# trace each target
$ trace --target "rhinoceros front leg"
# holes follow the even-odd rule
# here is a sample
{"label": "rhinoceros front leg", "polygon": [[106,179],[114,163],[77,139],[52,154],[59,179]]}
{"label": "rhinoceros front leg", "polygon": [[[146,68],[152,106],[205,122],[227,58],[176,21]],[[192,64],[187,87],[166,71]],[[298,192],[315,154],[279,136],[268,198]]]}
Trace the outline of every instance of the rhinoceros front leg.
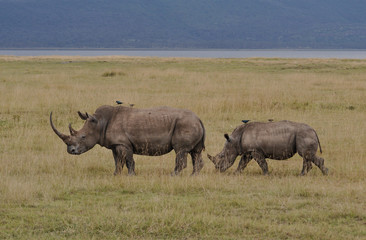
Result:
{"label": "rhinoceros front leg", "polygon": [[187,167],[187,158],[188,152],[184,151],[180,151],[176,153],[176,164],[173,174],[172,172],[172,176],[177,175],[181,172],[181,170]]}
{"label": "rhinoceros front leg", "polygon": [[244,170],[247,165],[252,159],[251,155],[249,154],[243,154],[240,161],[238,166],[235,172],[233,173],[235,174],[239,174]]}
{"label": "rhinoceros front leg", "polygon": [[125,163],[125,158],[123,156],[123,150],[121,146],[117,146],[112,149],[113,155],[115,162],[115,170],[114,175],[118,175],[121,174],[123,167]]}
{"label": "rhinoceros front leg", "polygon": [[263,175],[267,175],[268,173],[268,167],[267,163],[263,154],[258,152],[254,152],[253,154],[252,152],[252,156],[261,168],[263,172]]}
{"label": "rhinoceros front leg", "polygon": [[136,175],[135,170],[135,162],[133,158],[133,152],[130,150],[128,150],[126,156],[126,165],[128,169],[128,174],[131,175]]}
{"label": "rhinoceros front leg", "polygon": [[135,163],[133,159],[133,152],[129,149],[126,147],[121,145],[117,145],[112,149],[114,158],[115,160],[115,165],[116,167],[114,175],[116,175],[121,174],[124,164],[126,163],[128,170],[128,174],[131,175],[135,175],[135,170],[134,172],[135,164]]}

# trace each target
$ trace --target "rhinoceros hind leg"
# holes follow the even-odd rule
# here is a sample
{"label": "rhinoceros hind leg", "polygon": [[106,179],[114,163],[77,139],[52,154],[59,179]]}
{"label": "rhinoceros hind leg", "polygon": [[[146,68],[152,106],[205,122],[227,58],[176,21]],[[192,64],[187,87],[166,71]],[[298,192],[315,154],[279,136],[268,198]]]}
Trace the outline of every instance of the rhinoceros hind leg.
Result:
{"label": "rhinoceros hind leg", "polygon": [[201,152],[194,152],[194,151],[190,153],[191,157],[192,157],[192,161],[193,169],[192,175],[197,175],[203,167],[204,165]]}
{"label": "rhinoceros hind leg", "polygon": [[312,160],[315,165],[322,171],[323,175],[328,175],[328,167],[327,169],[324,165],[324,159],[315,155],[314,154],[313,160]]}
{"label": "rhinoceros hind leg", "polygon": [[176,164],[173,174],[172,172],[172,176],[177,175],[181,172],[181,170],[187,167],[187,158],[188,152],[184,151],[180,151],[176,153]]}
{"label": "rhinoceros hind leg", "polygon": [[252,152],[252,155],[255,160],[261,168],[263,172],[263,175],[268,175],[268,167],[267,163],[263,154],[258,152],[254,152],[253,154]]}
{"label": "rhinoceros hind leg", "polygon": [[309,160],[305,158],[303,158],[303,168],[301,172],[302,177],[303,176],[307,174],[312,168],[312,164],[311,160]]}

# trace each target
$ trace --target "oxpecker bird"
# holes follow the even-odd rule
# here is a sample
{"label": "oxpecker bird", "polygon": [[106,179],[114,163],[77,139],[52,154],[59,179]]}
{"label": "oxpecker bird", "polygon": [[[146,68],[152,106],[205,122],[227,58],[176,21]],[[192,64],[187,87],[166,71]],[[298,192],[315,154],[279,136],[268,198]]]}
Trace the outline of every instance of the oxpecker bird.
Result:
{"label": "oxpecker bird", "polygon": [[123,104],[123,102],[117,100],[116,103],[119,104]]}
{"label": "oxpecker bird", "polygon": [[251,120],[243,120],[241,121],[245,124],[249,122]]}

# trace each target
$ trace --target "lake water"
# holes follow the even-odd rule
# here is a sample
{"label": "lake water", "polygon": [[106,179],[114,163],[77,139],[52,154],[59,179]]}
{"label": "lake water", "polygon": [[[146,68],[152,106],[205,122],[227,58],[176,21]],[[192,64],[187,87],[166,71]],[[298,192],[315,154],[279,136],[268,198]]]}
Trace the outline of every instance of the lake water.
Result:
{"label": "lake water", "polygon": [[366,50],[117,50],[59,50],[0,50],[0,55],[21,56],[53,56],[57,55],[62,56],[128,56],[151,57],[178,57],[201,58],[252,58],[256,57],[267,58],[328,58],[351,59],[366,59]]}

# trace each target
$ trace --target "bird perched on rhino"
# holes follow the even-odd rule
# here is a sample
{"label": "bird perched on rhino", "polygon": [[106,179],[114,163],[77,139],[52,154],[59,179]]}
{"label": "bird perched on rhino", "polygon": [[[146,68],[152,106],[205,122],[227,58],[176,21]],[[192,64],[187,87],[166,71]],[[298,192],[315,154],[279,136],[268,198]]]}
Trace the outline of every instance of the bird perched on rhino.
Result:
{"label": "bird perched on rhino", "polygon": [[245,124],[249,122],[251,120],[243,120],[241,121]]}
{"label": "bird perched on rhino", "polygon": [[[124,102],[117,100],[116,99],[116,103],[119,105],[122,105]],[[135,104],[128,103],[128,104],[131,108],[134,107]]]}

